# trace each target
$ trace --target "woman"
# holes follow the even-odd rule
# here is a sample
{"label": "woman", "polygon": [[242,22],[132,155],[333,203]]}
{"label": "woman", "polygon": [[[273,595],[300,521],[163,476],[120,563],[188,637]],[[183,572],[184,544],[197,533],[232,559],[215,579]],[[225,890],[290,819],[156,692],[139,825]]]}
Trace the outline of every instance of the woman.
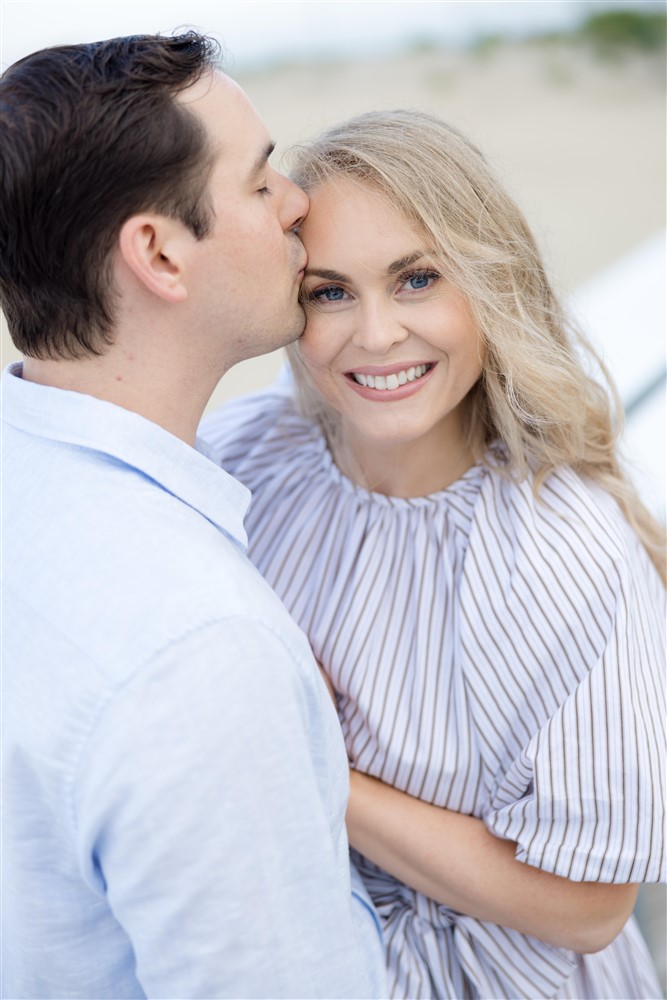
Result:
{"label": "woman", "polygon": [[608,397],[589,372],[552,292],[528,227],[475,148],[454,130],[428,115],[409,112],[367,114],[333,129],[297,153],[294,177],[311,195],[311,208],[301,233],[310,258],[303,285],[307,330],[290,352],[299,398],[281,387],[232,404],[209,420],[205,436],[221,450],[223,465],[251,488],[254,497],[247,523],[251,556],[307,633],[333,688],[352,767],[348,828],[358,863],[384,924],[392,997],[657,997],[658,985],[631,915],[638,883],[664,878],[661,719],[663,589],[661,533],[619,469]]}

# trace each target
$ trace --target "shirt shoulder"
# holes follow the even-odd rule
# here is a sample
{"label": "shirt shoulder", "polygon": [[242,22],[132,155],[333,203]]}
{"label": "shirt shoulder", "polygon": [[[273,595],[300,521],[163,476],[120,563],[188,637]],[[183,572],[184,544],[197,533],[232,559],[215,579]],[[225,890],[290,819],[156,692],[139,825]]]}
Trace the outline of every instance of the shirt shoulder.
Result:
{"label": "shirt shoulder", "polygon": [[200,628],[235,615],[247,619],[249,631],[259,621],[280,633],[286,643],[301,652],[305,639],[234,537],[225,531],[225,521],[206,518],[205,512],[137,469],[90,450],[58,443],[46,463],[39,463],[45,449],[32,448],[28,470],[14,479],[12,510],[13,531],[5,550],[6,600],[13,610],[11,634],[16,636],[16,656],[23,660],[26,643],[32,648],[32,664],[48,664],[61,649],[63,662],[85,661],[102,683],[123,683],[159,650]]}
{"label": "shirt shoulder", "polygon": [[507,754],[513,757],[585,681],[615,671],[615,676],[631,676],[637,671],[653,676],[663,656],[665,591],[641,543],[611,495],[567,468],[550,475],[536,494],[531,478],[518,483],[494,473],[485,482],[473,525],[460,588],[462,654],[467,677],[476,692],[481,731],[492,734],[493,710],[506,720],[488,744],[493,770]]}
{"label": "shirt shoulder", "polygon": [[617,592],[624,579],[636,572],[654,575],[653,567],[637,535],[613,497],[599,485],[579,475],[568,466],[553,471],[537,489],[532,473],[519,482],[498,472],[489,475],[484,483],[482,500],[476,511],[475,541],[479,548],[481,534],[485,536],[485,547],[496,555],[500,554],[503,571],[510,575],[520,567],[532,578],[552,575],[560,565],[568,572],[575,573],[587,590],[602,590],[606,593]]}

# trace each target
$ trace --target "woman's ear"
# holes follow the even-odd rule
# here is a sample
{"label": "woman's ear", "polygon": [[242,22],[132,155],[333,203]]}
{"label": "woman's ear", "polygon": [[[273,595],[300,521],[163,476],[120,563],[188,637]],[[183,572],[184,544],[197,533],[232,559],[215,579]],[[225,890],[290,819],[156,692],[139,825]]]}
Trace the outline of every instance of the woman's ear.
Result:
{"label": "woman's ear", "polygon": [[122,226],[119,236],[119,251],[124,263],[148,291],[166,301],[176,303],[186,301],[188,293],[185,278],[185,268],[187,231],[180,221],[163,216],[146,214],[131,216]]}

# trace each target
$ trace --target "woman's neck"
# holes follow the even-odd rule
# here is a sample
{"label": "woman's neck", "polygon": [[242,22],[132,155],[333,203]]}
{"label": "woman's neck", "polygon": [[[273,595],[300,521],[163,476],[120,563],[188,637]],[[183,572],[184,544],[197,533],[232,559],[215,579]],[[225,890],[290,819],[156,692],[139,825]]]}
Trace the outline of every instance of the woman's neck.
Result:
{"label": "woman's neck", "polygon": [[402,498],[424,496],[444,490],[462,476],[475,462],[473,451],[458,421],[453,421],[445,427],[436,426],[429,433],[411,441],[380,442],[363,438],[340,423],[335,437],[330,441],[330,448],[335,462],[341,472],[357,485],[371,491]]}

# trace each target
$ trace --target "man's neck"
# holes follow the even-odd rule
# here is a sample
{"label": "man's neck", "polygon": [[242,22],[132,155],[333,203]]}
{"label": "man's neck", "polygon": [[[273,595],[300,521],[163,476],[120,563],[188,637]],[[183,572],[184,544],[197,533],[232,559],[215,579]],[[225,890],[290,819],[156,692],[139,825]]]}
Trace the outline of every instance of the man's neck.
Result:
{"label": "man's neck", "polygon": [[115,346],[107,354],[77,359],[42,359],[26,358],[23,363],[23,379],[40,384],[86,394],[132,411],[155,423],[190,445],[194,445],[197,428],[207,403],[219,379],[216,373],[207,372],[204,377],[191,366],[178,367],[164,362],[156,364]]}

